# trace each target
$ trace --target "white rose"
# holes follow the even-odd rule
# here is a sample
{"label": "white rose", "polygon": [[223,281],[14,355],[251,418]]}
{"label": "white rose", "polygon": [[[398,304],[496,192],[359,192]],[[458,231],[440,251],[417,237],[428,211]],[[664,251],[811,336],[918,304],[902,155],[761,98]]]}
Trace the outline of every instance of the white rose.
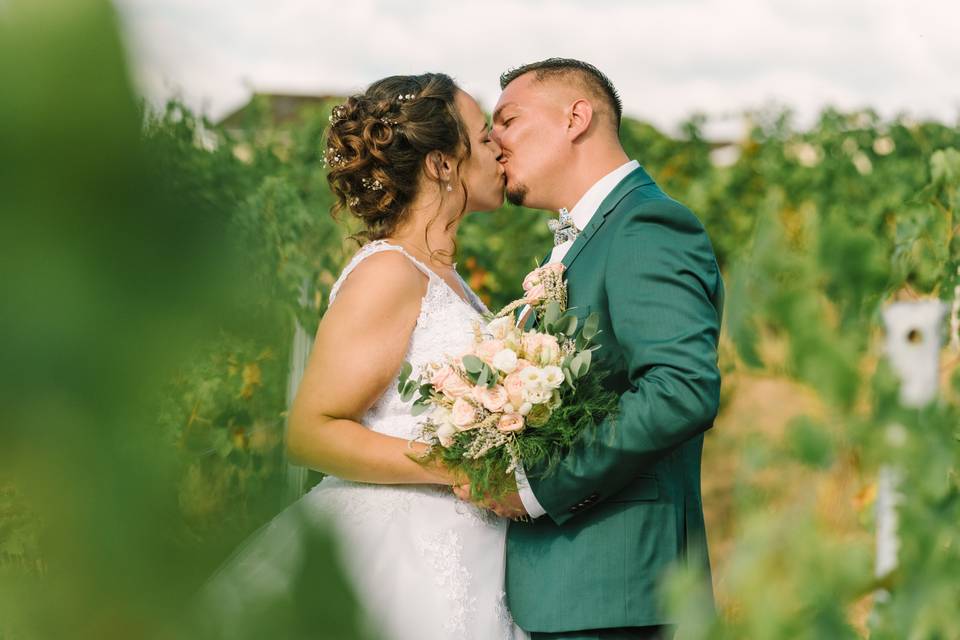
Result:
{"label": "white rose", "polygon": [[506,374],[510,374],[517,368],[518,358],[514,351],[505,348],[497,352],[492,359],[492,365],[501,371]]}
{"label": "white rose", "polygon": [[449,448],[453,443],[453,437],[457,432],[456,427],[451,423],[444,421],[437,430],[436,434],[442,447]]}
{"label": "white rose", "polygon": [[440,425],[447,424],[452,424],[452,418],[449,410],[443,406],[437,405],[431,415],[432,421]]}
{"label": "white rose", "polygon": [[509,315],[504,317],[495,319],[487,325],[487,330],[495,339],[502,340],[506,338],[512,329],[512,319]]}
{"label": "white rose", "polygon": [[518,412],[523,416],[525,416],[529,413],[533,406],[530,402],[524,402],[520,407]]}
{"label": "white rose", "polygon": [[555,389],[560,387],[564,381],[564,375],[562,369],[556,366],[551,365],[543,368],[543,373],[544,383],[551,388]]}

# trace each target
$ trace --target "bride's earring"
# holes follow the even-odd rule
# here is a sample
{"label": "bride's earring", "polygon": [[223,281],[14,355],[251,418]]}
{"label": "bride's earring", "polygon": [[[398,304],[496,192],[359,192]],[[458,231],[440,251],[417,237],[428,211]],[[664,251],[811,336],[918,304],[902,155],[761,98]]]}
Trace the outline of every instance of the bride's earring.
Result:
{"label": "bride's earring", "polygon": [[453,188],[452,187],[449,183],[446,183],[446,191],[448,192],[452,192]]}

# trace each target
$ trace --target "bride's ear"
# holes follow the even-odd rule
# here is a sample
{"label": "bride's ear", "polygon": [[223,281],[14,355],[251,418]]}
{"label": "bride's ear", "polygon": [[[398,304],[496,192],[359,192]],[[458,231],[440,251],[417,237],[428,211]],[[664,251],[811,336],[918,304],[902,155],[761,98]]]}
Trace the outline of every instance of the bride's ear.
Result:
{"label": "bride's ear", "polygon": [[453,170],[452,164],[445,154],[439,151],[432,151],[424,158],[426,175],[433,181],[445,183],[449,183],[452,178]]}
{"label": "bride's ear", "polygon": [[592,104],[587,100],[582,98],[577,100],[569,106],[567,137],[573,142],[588,130],[592,121],[593,113]]}

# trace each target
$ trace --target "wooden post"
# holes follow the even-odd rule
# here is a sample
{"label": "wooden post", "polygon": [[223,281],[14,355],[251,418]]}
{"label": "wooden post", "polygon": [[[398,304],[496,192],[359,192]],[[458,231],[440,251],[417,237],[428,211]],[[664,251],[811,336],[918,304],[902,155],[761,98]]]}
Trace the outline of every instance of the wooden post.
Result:
{"label": "wooden post", "polygon": [[[286,405],[289,412],[303,376],[311,348],[311,337],[295,317],[294,322],[294,332],[290,357],[290,368],[286,398]],[[287,467],[287,499],[289,503],[298,499],[303,495],[308,475],[308,468],[291,464],[288,460]],[[303,307],[307,304],[306,294],[307,286],[305,282],[301,288],[301,295],[300,302]]]}

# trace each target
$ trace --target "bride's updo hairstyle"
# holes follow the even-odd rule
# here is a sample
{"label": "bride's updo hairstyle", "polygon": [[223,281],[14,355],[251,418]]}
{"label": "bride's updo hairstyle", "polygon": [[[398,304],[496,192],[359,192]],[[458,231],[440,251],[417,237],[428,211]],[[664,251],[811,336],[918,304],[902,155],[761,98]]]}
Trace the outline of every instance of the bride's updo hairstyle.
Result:
{"label": "bride's updo hairstyle", "polygon": [[[454,101],[458,87],[449,76],[437,72],[413,76],[391,76],[375,82],[363,94],[353,95],[332,110],[327,135],[326,163],[329,169],[327,179],[335,199],[333,213],[348,210],[363,222],[365,230],[358,234],[361,241],[377,240],[389,236],[403,220],[408,207],[416,194],[428,153],[439,151],[463,161],[471,152],[468,133]],[[441,197],[447,194],[446,184],[437,183]]]}

